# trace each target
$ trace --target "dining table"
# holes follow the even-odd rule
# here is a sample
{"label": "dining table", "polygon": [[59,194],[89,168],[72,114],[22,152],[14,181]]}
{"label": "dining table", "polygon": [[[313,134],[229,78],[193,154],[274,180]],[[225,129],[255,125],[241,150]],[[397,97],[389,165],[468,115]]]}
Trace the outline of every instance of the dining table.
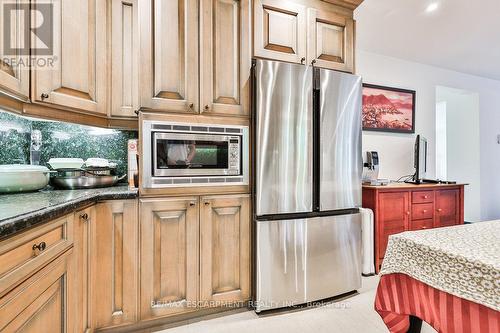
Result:
{"label": "dining table", "polygon": [[487,221],[449,227],[405,232],[390,236],[380,275],[374,307],[391,333],[420,332],[423,320],[440,333],[500,333],[500,221]]}

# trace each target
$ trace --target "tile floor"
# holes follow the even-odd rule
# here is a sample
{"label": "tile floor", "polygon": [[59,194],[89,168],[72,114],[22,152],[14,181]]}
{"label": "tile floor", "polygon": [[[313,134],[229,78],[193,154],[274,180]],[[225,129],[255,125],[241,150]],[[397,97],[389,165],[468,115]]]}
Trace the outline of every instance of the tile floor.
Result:
{"label": "tile floor", "polygon": [[[359,290],[359,294],[343,299],[321,307],[311,308],[305,308],[258,315],[254,312],[245,310],[209,319],[185,322],[183,325],[156,332],[167,333],[271,333],[277,332],[298,333],[358,333],[388,333],[387,329],[378,315],[373,309],[373,304],[378,277],[363,278],[363,288]],[[422,333],[428,333],[435,332],[432,328],[424,323]]]}

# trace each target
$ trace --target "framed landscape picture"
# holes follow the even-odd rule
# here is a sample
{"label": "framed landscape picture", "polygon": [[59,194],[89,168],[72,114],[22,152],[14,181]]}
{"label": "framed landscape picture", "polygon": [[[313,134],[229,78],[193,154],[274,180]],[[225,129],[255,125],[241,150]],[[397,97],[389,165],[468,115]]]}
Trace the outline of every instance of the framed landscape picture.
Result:
{"label": "framed landscape picture", "polygon": [[363,84],[362,109],[362,116],[363,130],[372,131],[377,131],[403,133],[415,133],[415,104],[416,92],[412,90],[401,89],[367,84]]}

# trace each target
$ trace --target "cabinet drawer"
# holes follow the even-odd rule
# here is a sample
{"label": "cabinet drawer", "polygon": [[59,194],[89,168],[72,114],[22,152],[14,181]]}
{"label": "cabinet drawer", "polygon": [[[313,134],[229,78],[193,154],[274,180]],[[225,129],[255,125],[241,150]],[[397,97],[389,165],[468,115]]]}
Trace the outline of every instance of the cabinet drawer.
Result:
{"label": "cabinet drawer", "polygon": [[412,221],[411,222],[410,226],[411,230],[416,230],[429,229],[433,228],[433,219],[426,219],[422,220],[418,220]]}
{"label": "cabinet drawer", "polygon": [[422,204],[413,204],[412,207],[412,220],[432,219],[433,217],[433,203],[424,203]]}
{"label": "cabinet drawer", "polygon": [[72,228],[72,215],[68,215],[53,222],[50,222],[33,230],[30,230],[13,237],[5,240],[0,243],[0,296],[2,295],[17,283],[22,281],[72,245],[72,232],[68,229]]}
{"label": "cabinet drawer", "polygon": [[434,201],[434,192],[432,191],[415,191],[413,192],[412,193],[412,203],[430,203]]}
{"label": "cabinet drawer", "polygon": [[68,250],[35,274],[31,276],[4,296],[0,298],[0,332],[69,332],[67,325],[67,309],[65,309],[65,299],[70,297],[68,293],[66,276],[69,259],[71,255],[71,250]]}

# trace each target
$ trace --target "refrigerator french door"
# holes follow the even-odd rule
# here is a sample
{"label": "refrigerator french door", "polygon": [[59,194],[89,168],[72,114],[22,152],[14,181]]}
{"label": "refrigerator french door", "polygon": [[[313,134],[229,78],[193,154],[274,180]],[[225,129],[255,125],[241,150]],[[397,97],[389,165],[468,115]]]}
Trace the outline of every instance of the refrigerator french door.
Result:
{"label": "refrigerator french door", "polygon": [[254,60],[253,67],[254,113],[255,129],[254,142],[255,199],[254,212],[256,227],[256,293],[255,306],[257,312],[270,309],[291,306],[328,298],[358,289],[361,285],[361,220],[358,208],[361,204],[361,78],[352,75],[300,65],[264,60]]}

